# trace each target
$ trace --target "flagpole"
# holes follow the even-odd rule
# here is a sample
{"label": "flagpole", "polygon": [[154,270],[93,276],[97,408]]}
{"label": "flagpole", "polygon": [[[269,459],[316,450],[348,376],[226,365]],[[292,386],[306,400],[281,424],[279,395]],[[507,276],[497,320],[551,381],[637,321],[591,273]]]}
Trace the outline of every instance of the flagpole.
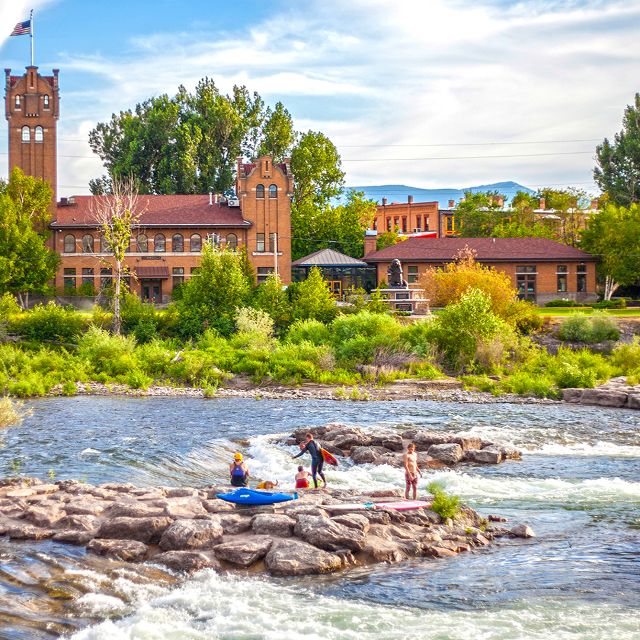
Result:
{"label": "flagpole", "polygon": [[31,66],[34,66],[34,30],[33,9],[30,12],[30,42],[31,48]]}

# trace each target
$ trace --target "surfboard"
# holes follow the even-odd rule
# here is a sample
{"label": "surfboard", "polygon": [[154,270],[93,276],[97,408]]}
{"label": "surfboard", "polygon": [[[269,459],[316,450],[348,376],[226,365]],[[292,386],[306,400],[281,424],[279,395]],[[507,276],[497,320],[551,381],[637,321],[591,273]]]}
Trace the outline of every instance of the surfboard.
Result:
{"label": "surfboard", "polygon": [[262,491],[258,491],[246,488],[240,488],[235,491],[228,493],[223,493],[217,494],[217,497],[228,502],[245,505],[268,505],[298,499],[298,493],[290,494]]}
{"label": "surfboard", "polygon": [[323,448],[320,448],[320,452],[323,458],[326,463],[333,466],[337,466],[338,465],[338,461],[337,460],[330,452]]}
{"label": "surfboard", "polygon": [[379,509],[401,511],[415,510],[419,509],[430,508],[432,503],[418,500],[413,501],[405,500],[404,501],[377,503],[375,505],[375,509]]}
{"label": "surfboard", "polygon": [[372,510],[376,508],[375,504],[371,502],[366,503],[346,503],[327,505],[320,505],[320,508],[330,512],[344,512],[359,511]]}

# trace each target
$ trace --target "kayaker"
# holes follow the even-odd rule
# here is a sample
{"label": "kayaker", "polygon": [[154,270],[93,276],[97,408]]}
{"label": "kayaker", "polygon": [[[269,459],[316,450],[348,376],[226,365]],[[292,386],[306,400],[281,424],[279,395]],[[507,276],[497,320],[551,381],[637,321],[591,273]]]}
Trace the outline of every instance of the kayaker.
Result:
{"label": "kayaker", "polygon": [[322,455],[320,445],[315,441],[312,433],[306,433],[306,445],[300,445],[301,451],[296,455],[292,457],[295,459],[307,452],[311,455],[312,460],[311,473],[316,490],[318,487],[317,475],[319,475],[326,487],[327,482],[323,472],[324,459]]}
{"label": "kayaker", "polygon": [[234,455],[234,460],[230,467],[230,481],[232,486],[239,487],[244,487],[248,486],[249,474],[248,466],[243,461],[243,457],[241,453],[237,452]]}
{"label": "kayaker", "polygon": [[412,488],[413,500],[416,500],[417,494],[417,489],[418,477],[422,475],[418,466],[416,449],[415,444],[411,443],[407,446],[407,450],[403,457],[405,473],[405,480],[406,484],[405,493],[405,499],[409,499],[409,493]]}
{"label": "kayaker", "polygon": [[309,488],[309,472],[305,471],[303,466],[298,466],[298,472],[295,477],[295,488],[298,489]]}

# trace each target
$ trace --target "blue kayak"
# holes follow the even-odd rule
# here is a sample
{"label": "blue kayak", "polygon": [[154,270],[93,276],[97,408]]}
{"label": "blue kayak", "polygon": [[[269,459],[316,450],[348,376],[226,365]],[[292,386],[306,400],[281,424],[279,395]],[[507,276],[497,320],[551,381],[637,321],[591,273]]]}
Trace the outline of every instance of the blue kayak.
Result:
{"label": "blue kayak", "polygon": [[223,493],[217,494],[217,498],[230,502],[243,505],[268,505],[293,500],[298,498],[298,493],[290,494],[254,490],[246,488],[239,488],[231,493]]}

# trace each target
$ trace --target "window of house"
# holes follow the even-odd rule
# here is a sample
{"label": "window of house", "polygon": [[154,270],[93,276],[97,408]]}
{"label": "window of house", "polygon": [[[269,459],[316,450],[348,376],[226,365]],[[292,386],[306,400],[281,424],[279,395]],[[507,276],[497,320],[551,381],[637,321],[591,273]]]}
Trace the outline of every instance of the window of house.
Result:
{"label": "window of house", "polygon": [[36,143],[42,143],[43,141],[44,134],[43,129],[44,128],[40,126],[36,126],[35,129],[35,133],[34,138]]}
{"label": "window of house", "polygon": [[137,248],[138,252],[142,253],[146,253],[148,250],[148,237],[144,234],[139,234],[136,239]]}
{"label": "window of house", "polygon": [[417,217],[416,215],[416,228],[419,232],[421,230],[422,220],[422,216],[418,215]]}
{"label": "window of house", "polygon": [[577,266],[577,292],[584,293],[587,291],[587,269],[586,264],[580,262]]}
{"label": "window of house", "polygon": [[424,218],[424,230],[429,230],[429,217],[425,215]]}
{"label": "window of house", "polygon": [[202,247],[202,243],[201,236],[197,233],[191,235],[190,240],[190,252],[200,252]]}
{"label": "window of house", "polygon": [[418,282],[418,266],[416,265],[410,265],[407,267],[408,281],[409,284]]}
{"label": "window of house", "polygon": [[21,108],[21,97],[20,95],[16,95],[15,98],[15,109],[20,110]]}
{"label": "window of house", "polygon": [[231,233],[226,236],[226,244],[227,248],[235,250],[237,247],[238,243],[238,239],[236,234]]}
{"label": "window of house", "polygon": [[48,95],[44,95],[43,100],[43,105],[44,109],[49,109],[49,97]]}
{"label": "window of house", "polygon": [[453,216],[447,216],[446,221],[446,230],[451,233],[454,229],[453,222]]}
{"label": "window of house", "polygon": [[92,287],[94,286],[94,269],[91,267],[83,267],[82,270],[82,285],[86,285]]}
{"label": "window of house", "polygon": [[112,279],[112,269],[107,267],[100,267],[100,287],[101,291],[109,287],[110,287]]}
{"label": "window of house", "polygon": [[94,253],[94,237],[90,234],[85,234],[82,239],[82,253]]}
{"label": "window of house", "polygon": [[269,198],[273,199],[276,198],[277,198],[277,186],[274,184],[273,184],[269,186]]}
{"label": "window of house", "polygon": [[184,252],[184,237],[180,234],[174,234],[172,237],[172,252]]}
{"label": "window of house", "polygon": [[258,184],[256,188],[256,198],[259,199],[264,199],[265,195],[265,189],[264,185],[260,184]]}
{"label": "window of house", "polygon": [[408,226],[407,223],[407,218],[408,217],[404,216],[402,218],[402,231],[403,233],[407,233]]}
{"label": "window of house", "polygon": [[563,293],[567,292],[568,276],[568,269],[566,265],[557,265],[557,290],[559,293]]}
{"label": "window of house", "polygon": [[109,245],[106,239],[102,234],[100,237],[100,252],[103,253],[108,253],[110,249]]}
{"label": "window of house", "polygon": [[394,216],[394,223],[393,230],[397,230],[400,228],[399,223],[400,218],[396,216],[395,218]]}
{"label": "window of house", "polygon": [[64,268],[63,273],[64,276],[63,281],[63,286],[65,290],[75,289],[76,285],[76,268]]}
{"label": "window of house", "polygon": [[269,236],[269,252],[274,253],[275,253],[276,249],[276,234],[274,233],[270,233]]}
{"label": "window of house", "polygon": [[537,283],[537,273],[535,265],[516,265],[516,286],[518,293],[518,297],[522,299],[535,301],[536,297]]}
{"label": "window of house", "polygon": [[21,132],[21,136],[22,142],[30,142],[30,128],[27,126],[23,126]]}
{"label": "window of house", "polygon": [[154,238],[154,252],[165,252],[166,246],[166,240],[164,234],[156,234]]}
{"label": "window of house", "polygon": [[172,274],[173,287],[174,289],[177,285],[181,285],[184,281],[184,275],[185,271],[184,267],[172,267]]}
{"label": "window of house", "polygon": [[265,234],[263,233],[257,233],[256,236],[256,252],[261,252],[259,253],[265,252]]}
{"label": "window of house", "polygon": [[535,265],[520,265],[516,266],[516,273],[522,273],[520,274],[529,273],[533,273],[533,274],[537,273]]}
{"label": "window of house", "polygon": [[257,283],[260,284],[265,282],[270,274],[274,273],[274,267],[257,267]]}
{"label": "window of house", "polygon": [[74,235],[69,234],[64,237],[64,253],[75,253],[76,249],[76,240]]}
{"label": "window of house", "polygon": [[391,232],[392,230],[392,221],[391,217],[387,217],[386,220],[386,228],[388,232]]}

